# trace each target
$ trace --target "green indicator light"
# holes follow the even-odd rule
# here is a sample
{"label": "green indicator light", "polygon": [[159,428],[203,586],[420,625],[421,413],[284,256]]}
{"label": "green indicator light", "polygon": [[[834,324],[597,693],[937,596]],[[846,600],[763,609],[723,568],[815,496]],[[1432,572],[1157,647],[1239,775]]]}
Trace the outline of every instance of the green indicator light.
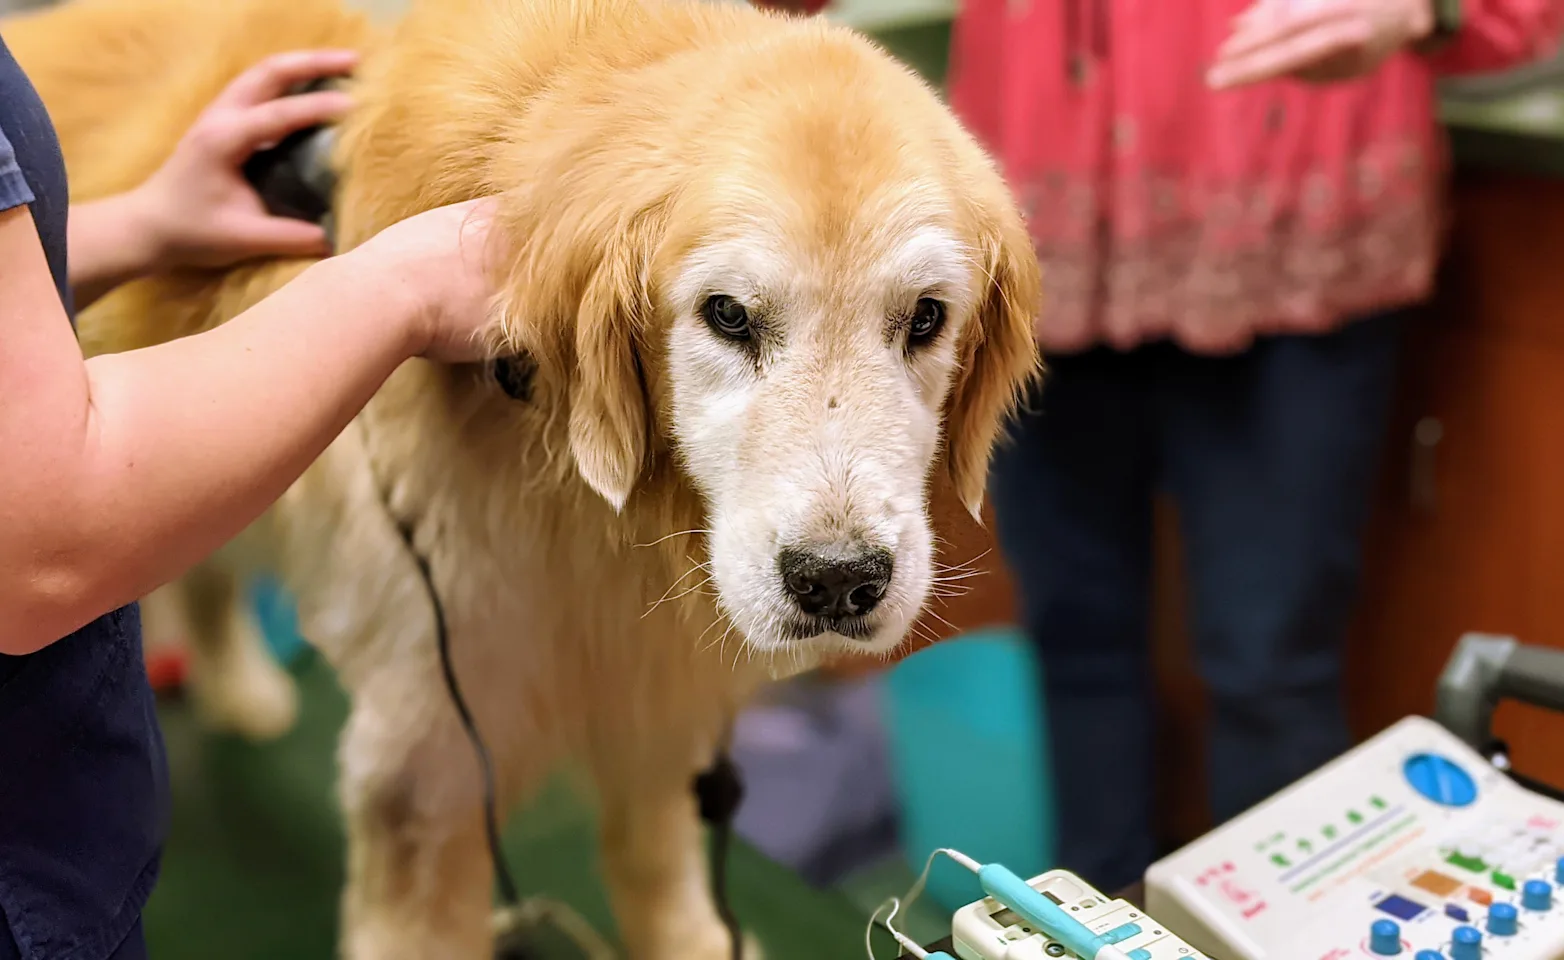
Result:
{"label": "green indicator light", "polygon": [[1481,873],[1487,869],[1487,865],[1481,858],[1464,856],[1457,852],[1451,854],[1446,858],[1446,862],[1475,873]]}

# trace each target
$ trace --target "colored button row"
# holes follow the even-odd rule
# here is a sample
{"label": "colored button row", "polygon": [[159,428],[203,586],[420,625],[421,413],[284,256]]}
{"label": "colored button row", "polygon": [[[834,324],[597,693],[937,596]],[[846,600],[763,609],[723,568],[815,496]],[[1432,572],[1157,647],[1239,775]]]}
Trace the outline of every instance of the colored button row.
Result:
{"label": "colored button row", "polygon": [[1485,873],[1491,871],[1491,879],[1495,886],[1509,890],[1516,889],[1516,878],[1539,872],[1558,861],[1560,852],[1559,845],[1551,834],[1521,829],[1514,835],[1488,835],[1476,840],[1462,840],[1452,843],[1453,851],[1445,860],[1451,864],[1474,873]]}
{"label": "colored button row", "polygon": [[[1527,909],[1540,911],[1550,909],[1552,904],[1552,885],[1543,880],[1533,879],[1521,885],[1523,904]],[[1474,872],[1482,872],[1488,865],[1479,859],[1474,859],[1460,852],[1455,852],[1446,857],[1446,862]],[[1517,880],[1513,876],[1494,868],[1489,878],[1496,887],[1511,891],[1517,890]],[[1564,886],[1564,856],[1554,862],[1554,883]],[[1424,875],[1441,880],[1446,879],[1435,871]]]}
{"label": "colored button row", "polygon": [[[1380,919],[1371,924],[1369,946],[1370,952],[1382,956],[1395,956],[1402,952],[1401,930],[1398,924],[1392,920]],[[1516,935],[1519,928],[1519,911],[1513,903],[1495,903],[1489,907],[1486,925],[1487,931],[1492,936],[1505,937]],[[1480,960],[1483,933],[1474,927],[1464,925],[1456,928],[1452,937],[1451,960]],[[1538,903],[1537,907],[1527,906],[1527,910],[1545,910],[1551,906],[1552,892],[1550,886],[1542,881],[1530,881],[1527,885],[1527,894],[1535,894],[1533,902]],[[1421,951],[1414,960],[1432,960],[1440,955],[1433,951]]]}
{"label": "colored button row", "polygon": [[[1393,956],[1401,953],[1402,944],[1399,927],[1393,920],[1377,920],[1371,927],[1369,949],[1374,955]],[[1481,960],[1482,933],[1472,926],[1460,926],[1453,932],[1450,960]],[[1446,960],[1438,951],[1424,950],[1416,954],[1414,960]]]}

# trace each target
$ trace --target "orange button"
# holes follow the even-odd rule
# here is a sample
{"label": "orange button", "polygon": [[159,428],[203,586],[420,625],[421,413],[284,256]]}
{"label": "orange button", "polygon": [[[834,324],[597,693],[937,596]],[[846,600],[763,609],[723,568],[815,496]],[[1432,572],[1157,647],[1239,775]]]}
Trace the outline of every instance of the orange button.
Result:
{"label": "orange button", "polygon": [[1448,897],[1460,889],[1460,882],[1442,873],[1427,869],[1411,881],[1413,885],[1440,897]]}
{"label": "orange button", "polygon": [[1476,903],[1484,906],[1491,905],[1492,901],[1492,897],[1488,891],[1479,888],[1473,887],[1468,889],[1467,895],[1470,900]]}

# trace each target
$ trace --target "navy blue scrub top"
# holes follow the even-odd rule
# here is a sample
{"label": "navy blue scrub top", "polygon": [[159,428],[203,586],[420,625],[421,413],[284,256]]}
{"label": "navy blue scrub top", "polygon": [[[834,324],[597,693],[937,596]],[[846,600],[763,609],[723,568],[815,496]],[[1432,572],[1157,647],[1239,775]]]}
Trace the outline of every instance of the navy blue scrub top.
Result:
{"label": "navy blue scrub top", "polygon": [[[145,955],[139,917],[157,876],[166,823],[168,797],[166,760],[144,665],[138,608],[134,604],[111,613],[34,654],[18,657],[0,655],[0,960],[128,960]],[[73,312],[66,267],[67,184],[57,136],[35,91],[0,39],[0,212],[28,205],[67,315]]]}

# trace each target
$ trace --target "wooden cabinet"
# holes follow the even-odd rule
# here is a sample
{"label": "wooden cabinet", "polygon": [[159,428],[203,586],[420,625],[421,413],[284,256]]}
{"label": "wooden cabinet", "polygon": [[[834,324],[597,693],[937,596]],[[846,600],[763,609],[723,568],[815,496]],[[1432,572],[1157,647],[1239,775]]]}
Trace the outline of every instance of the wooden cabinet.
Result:
{"label": "wooden cabinet", "polygon": [[[1358,733],[1371,734],[1406,714],[1431,712],[1437,675],[1460,633],[1475,630],[1513,634],[1526,643],[1564,646],[1564,182],[1496,174],[1465,174],[1457,180],[1452,248],[1439,295],[1426,320],[1409,331],[1401,392],[1368,550],[1364,599],[1352,645],[1351,701]],[[1564,786],[1564,717],[1508,706],[1496,720],[1499,733],[1511,742],[1519,769]]]}

